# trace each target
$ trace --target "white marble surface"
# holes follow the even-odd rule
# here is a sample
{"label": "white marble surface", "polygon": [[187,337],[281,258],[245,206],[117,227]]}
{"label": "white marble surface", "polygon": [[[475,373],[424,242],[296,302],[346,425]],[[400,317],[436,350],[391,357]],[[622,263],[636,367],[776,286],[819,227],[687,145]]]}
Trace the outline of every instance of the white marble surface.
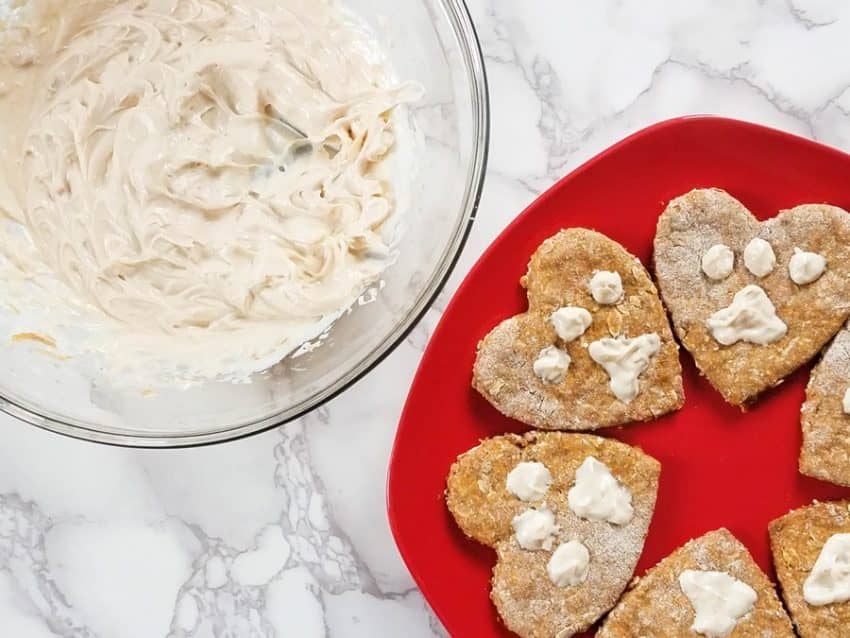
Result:
{"label": "white marble surface", "polygon": [[371,638],[377,636],[420,638],[445,635],[415,588],[392,543],[385,516],[384,485],[389,450],[400,409],[421,352],[452,290],[476,257],[508,221],[557,178],[624,135],[657,120],[686,113],[713,112],[766,123],[850,150],[850,4],[844,0],[475,0],[470,4],[485,50],[491,86],[493,119],[490,169],[478,220],[455,274],[437,304],[401,347],[367,378],[338,399],[300,421],[260,436],[223,446],[172,452],[133,451],[96,446],[54,436],[0,415],[0,635],[18,638],[297,637]]}

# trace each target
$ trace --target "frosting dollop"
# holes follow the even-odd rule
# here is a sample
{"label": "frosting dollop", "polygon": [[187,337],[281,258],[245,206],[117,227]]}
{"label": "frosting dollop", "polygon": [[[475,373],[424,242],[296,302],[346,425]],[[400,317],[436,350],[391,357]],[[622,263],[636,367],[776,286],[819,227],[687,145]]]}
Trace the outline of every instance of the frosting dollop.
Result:
{"label": "frosting dollop", "polygon": [[548,468],[542,463],[535,461],[524,461],[517,464],[508,474],[506,478],[506,489],[522,501],[533,501],[543,498],[547,493],[552,482],[552,476]]}
{"label": "frosting dollop", "polygon": [[571,363],[571,359],[568,353],[561,349],[554,346],[547,346],[540,351],[532,366],[534,373],[543,381],[547,383],[561,383],[564,379]]}
{"label": "frosting dollop", "polygon": [[613,305],[618,303],[622,300],[624,293],[621,276],[618,272],[608,271],[597,271],[592,277],[589,283],[589,290],[594,300],[601,305]]}
{"label": "frosting dollop", "polygon": [[731,345],[743,341],[759,345],[765,345],[775,342],[787,333],[787,325],[777,316],[775,307],[763,289],[756,285],[748,285],[736,293],[731,304],[727,307],[717,311],[707,319],[706,324],[714,339],[723,345]]}
{"label": "frosting dollop", "polygon": [[526,510],[512,519],[512,526],[518,543],[523,549],[530,550],[550,549],[554,540],[554,534],[557,528],[554,513],[544,505],[539,508]]}
{"label": "frosting dollop", "polygon": [[547,563],[547,573],[552,583],[557,587],[562,588],[579,585],[587,579],[589,572],[590,555],[586,546],[577,540],[570,540],[558,546]]}
{"label": "frosting dollop", "polygon": [[591,343],[588,348],[588,353],[593,360],[604,368],[610,377],[609,387],[616,397],[624,403],[628,403],[636,397],[639,391],[638,377],[648,368],[652,358],[660,351],[661,343],[660,337],[654,333],[649,333],[632,338],[627,338],[622,335],[616,338],[605,338]]}
{"label": "frosting dollop", "polygon": [[743,256],[745,267],[754,275],[761,278],[769,274],[773,269],[776,263],[776,258],[772,247],[769,242],[761,238],[756,237],[750,241],[744,249]]}
{"label": "frosting dollop", "polygon": [[555,310],[550,316],[550,320],[559,338],[566,342],[573,341],[583,334],[592,323],[592,315],[584,308],[572,306],[566,306]]}
{"label": "frosting dollop", "polygon": [[586,458],[576,472],[576,482],[567,495],[570,509],[578,516],[587,520],[608,522],[617,525],[624,525],[632,520],[634,514],[631,492],[618,482],[608,466],[591,456]]}
{"label": "frosting dollop", "polygon": [[825,271],[827,263],[825,257],[817,253],[805,251],[795,248],[794,253],[789,262],[789,276],[797,285],[803,285],[817,281]]}
{"label": "frosting dollop", "polygon": [[695,614],[695,618],[691,628],[695,632],[710,638],[722,638],[730,634],[745,615],[751,612],[758,598],[755,590],[747,584],[725,572],[716,571],[686,570],[679,575],[680,587],[692,604]]}
{"label": "frosting dollop", "polygon": [[824,545],[812,569],[803,586],[803,595],[807,603],[814,606],[821,606],[850,601],[850,533],[833,534]]}
{"label": "frosting dollop", "polygon": [[703,271],[708,278],[717,281],[723,280],[731,274],[734,266],[734,253],[729,247],[723,244],[714,244],[703,255],[701,261],[701,266]]}

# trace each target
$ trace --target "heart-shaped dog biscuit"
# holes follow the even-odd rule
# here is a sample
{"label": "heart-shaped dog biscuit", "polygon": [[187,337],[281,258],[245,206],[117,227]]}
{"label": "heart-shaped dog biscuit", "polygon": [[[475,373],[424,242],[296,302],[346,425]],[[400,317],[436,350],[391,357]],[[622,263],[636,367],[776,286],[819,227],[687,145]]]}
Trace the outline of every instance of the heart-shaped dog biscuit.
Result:
{"label": "heart-shaped dog biscuit", "polygon": [[529,310],[500,323],[479,343],[473,374],[473,386],[503,414],[542,429],[589,430],[635,421],[649,420],[681,407],[684,399],[678,350],[656,288],[640,261],[618,244],[598,232],[577,228],[564,230],[544,241],[531,258],[521,285],[527,289]]}
{"label": "heart-shaped dog biscuit", "polygon": [[792,617],[800,638],[846,638],[850,629],[850,602],[844,595],[830,596],[830,584],[837,584],[839,592],[846,591],[847,573],[846,551],[830,556],[830,546],[846,547],[846,539],[850,532],[850,501],[833,501],[813,504],[793,511],[773,521],[769,527],[770,541],[777,577],[780,583],[783,597]]}
{"label": "heart-shaped dog biscuit", "polygon": [[586,434],[530,432],[523,436],[509,435],[490,438],[460,456],[452,467],[447,482],[446,502],[460,528],[468,537],[495,548],[498,560],[493,572],[491,597],[507,628],[526,638],[567,638],[588,628],[614,605],[631,578],[642,549],[656,501],[660,464],[639,450],[620,442]]}
{"label": "heart-shaped dog biscuit", "polygon": [[675,331],[701,371],[729,403],[741,406],[781,380],[816,354],[841,327],[850,310],[850,215],[840,208],[813,203],[780,212],[777,216],[760,223],[741,203],[720,189],[697,189],[671,201],[659,219],[654,246],[655,271],[662,299],[669,310]]}
{"label": "heart-shaped dog biscuit", "polygon": [[845,328],[840,331],[826,349],[821,359],[813,369],[806,390],[806,398],[801,411],[803,438],[799,466],[802,474],[850,487],[850,329]]}
{"label": "heart-shaped dog biscuit", "polygon": [[658,638],[704,638],[708,636],[727,636],[731,638],[794,638],[791,622],[781,604],[773,585],[759,568],[745,547],[727,529],[719,529],[689,542],[656,565],[635,583],[613,610],[597,633],[597,638],[635,638],[643,636]]}

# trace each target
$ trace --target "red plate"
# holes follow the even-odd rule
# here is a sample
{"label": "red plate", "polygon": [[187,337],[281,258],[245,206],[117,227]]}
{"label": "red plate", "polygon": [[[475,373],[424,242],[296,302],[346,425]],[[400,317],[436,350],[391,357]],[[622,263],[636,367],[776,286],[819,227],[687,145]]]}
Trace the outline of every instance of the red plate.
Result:
{"label": "red plate", "polygon": [[[728,190],[761,219],[801,203],[826,202],[850,209],[850,155],[783,132],[734,120],[701,116],[669,120],[644,129],[603,152],[561,180],[517,217],[479,259],[451,301],[423,356],[400,421],[389,470],[388,493],[389,520],[401,554],[424,595],[452,637],[508,636],[489,600],[489,580],[496,553],[463,537],[443,504],[445,476],[456,457],[485,437],[528,428],[500,414],[469,386],[476,344],[498,321],[527,309],[526,298],[518,283],[536,246],[563,227],[581,226],[602,231],[650,265],[656,220],[668,200],[693,188],[715,186]],[[690,356],[682,351],[686,404],[681,411],[650,423],[610,429],[602,433],[639,446],[663,464],[657,508],[637,573],[642,573],[687,540],[724,525],[748,546],[761,566],[772,574],[767,533],[768,521],[812,500],[848,496],[849,491],[798,475],[797,462],[800,440],[799,413],[809,369],[800,370],[745,413],[724,403],[719,394],[696,373]]]}

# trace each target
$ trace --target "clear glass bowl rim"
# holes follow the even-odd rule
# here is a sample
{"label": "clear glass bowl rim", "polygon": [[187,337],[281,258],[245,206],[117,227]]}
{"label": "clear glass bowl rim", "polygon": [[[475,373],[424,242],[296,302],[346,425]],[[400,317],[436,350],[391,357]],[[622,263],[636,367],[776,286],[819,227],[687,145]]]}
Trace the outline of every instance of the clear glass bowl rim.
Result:
{"label": "clear glass bowl rim", "polygon": [[132,434],[106,428],[100,429],[73,419],[61,420],[38,413],[36,408],[23,406],[0,393],[0,410],[24,422],[52,432],[87,441],[124,447],[151,448],[185,448],[228,442],[268,430],[298,418],[329,401],[349,388],[379,364],[400,344],[423,317],[445,285],[459,258],[474,222],[483,187],[489,148],[489,91],[481,46],[465,0],[442,0],[459,42],[468,76],[473,115],[472,120],[474,135],[470,176],[465,188],[462,204],[463,215],[459,216],[451,238],[435,272],[407,315],[383,341],[379,346],[362,359],[337,381],[298,404],[269,417],[242,424],[201,433],[183,433],[172,436]]}

